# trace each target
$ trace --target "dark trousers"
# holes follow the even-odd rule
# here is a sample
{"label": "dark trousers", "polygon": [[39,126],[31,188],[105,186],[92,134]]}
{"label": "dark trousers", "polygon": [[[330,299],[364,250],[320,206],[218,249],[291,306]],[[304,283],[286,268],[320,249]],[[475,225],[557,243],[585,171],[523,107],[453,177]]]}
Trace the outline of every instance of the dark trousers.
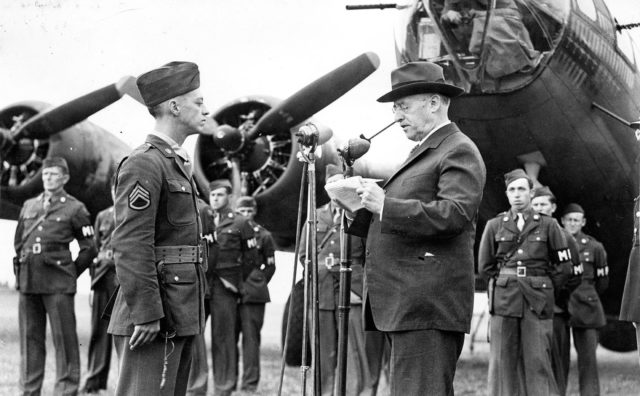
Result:
{"label": "dark trousers", "polygon": [[426,395],[439,395],[446,396],[454,394],[453,383],[457,361],[464,345],[464,333],[429,329],[398,332],[385,332],[390,342],[391,347],[390,368],[390,392],[392,396]]}
{"label": "dark trousers", "polygon": [[80,375],[80,362],[73,294],[19,294],[19,319],[21,362],[19,387],[22,395],[40,395],[45,371],[46,349],[46,323],[48,315],[56,354],[56,381],[53,394],[58,395],[76,395],[78,391]]}
{"label": "dark trousers", "polygon": [[379,382],[382,372],[384,372],[387,379],[389,378],[389,369],[390,347],[388,340],[382,332],[375,330],[373,331],[365,331],[364,335],[365,347],[365,351],[369,368],[371,381],[368,392],[363,392],[364,395],[371,396],[376,396]]}
{"label": "dark trousers", "polygon": [[109,321],[102,319],[102,315],[108,302],[116,287],[114,283],[100,282],[93,288],[92,305],[91,328],[91,334],[88,351],[88,372],[85,382],[84,389],[93,391],[103,389],[107,389],[107,384],[110,367],[112,347],[112,336],[107,331]]}
{"label": "dark trousers", "polygon": [[[239,318],[240,322],[237,327],[237,330],[242,333],[242,339],[243,373],[241,383],[241,389],[246,390],[255,390],[258,385],[260,377],[260,349],[261,337],[260,333],[264,322],[265,308],[265,303],[244,303],[239,305]],[[236,339],[239,339],[237,334]]]}
{"label": "dark trousers", "polygon": [[598,341],[597,330],[592,328],[577,328],[573,327],[572,332],[578,359],[578,367],[580,394],[582,396],[598,396],[600,393],[598,372],[597,368],[596,351]]}
{"label": "dark trousers", "polygon": [[553,320],[553,326],[552,357],[551,362],[553,371],[560,395],[565,395],[567,387],[570,364],[570,337],[569,318],[567,314],[563,313],[555,313]]}
{"label": "dark trousers", "polygon": [[[115,396],[135,396],[148,395],[171,396],[184,396],[186,392],[191,360],[193,336],[175,337],[167,340],[159,335],[150,343],[132,350],[129,346],[130,337],[113,335],[113,339],[119,361],[119,375]],[[164,361],[166,357],[167,360],[165,382],[161,390],[161,383],[163,379]]]}
{"label": "dark trousers", "polygon": [[557,395],[558,391],[551,365],[551,347],[553,327],[552,319],[540,319],[526,306],[522,318],[491,315],[490,338],[491,336],[488,381],[488,394],[494,396],[510,396],[519,395],[536,396]]}
{"label": "dark trousers", "polygon": [[[187,395],[192,396],[206,396],[208,387],[208,370],[207,351],[205,338],[204,334],[195,335],[192,347],[192,359],[188,382]],[[205,300],[205,322],[210,314],[210,300],[207,296]]]}
{"label": "dark trousers", "polygon": [[237,332],[236,328],[238,321],[238,295],[226,289],[218,279],[215,279],[210,286],[211,294],[211,318],[212,360],[214,384],[214,394],[217,396],[229,396],[235,389],[237,384],[238,370],[238,353],[236,336]]}

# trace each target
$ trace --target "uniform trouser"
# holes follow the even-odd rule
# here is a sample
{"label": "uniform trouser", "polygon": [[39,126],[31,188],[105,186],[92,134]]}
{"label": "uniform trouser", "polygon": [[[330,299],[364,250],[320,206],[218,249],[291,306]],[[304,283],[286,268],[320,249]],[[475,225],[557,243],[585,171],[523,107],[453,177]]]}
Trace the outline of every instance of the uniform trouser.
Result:
{"label": "uniform trouser", "polygon": [[[362,324],[362,306],[353,304],[349,314],[347,355],[346,390],[346,395],[371,395],[374,381],[369,364],[369,356],[367,356],[364,328]],[[339,314],[338,310],[321,310],[319,312],[319,328],[321,385],[322,395],[334,395],[337,377],[338,326]],[[375,361],[375,356],[370,358]]]}
{"label": "uniform trouser", "polygon": [[637,344],[639,347],[638,346],[639,360],[639,365],[640,363],[640,322],[633,322],[635,328],[636,334]]}
{"label": "uniform trouser", "polygon": [[[175,337],[168,339],[165,343],[165,338],[159,335],[151,342],[133,350],[129,349],[130,336],[120,336],[114,335],[113,339],[119,361],[119,374],[115,396],[139,396],[143,395],[174,396],[185,395],[191,362],[192,344],[194,336]],[[163,377],[164,363],[167,358],[166,375]],[[161,390],[161,381],[165,379],[164,385]]]}
{"label": "uniform trouser", "polygon": [[553,330],[552,353],[552,368],[560,395],[565,395],[567,387],[570,364],[570,337],[568,316],[564,313],[555,313],[553,320]]}
{"label": "uniform trouser", "polygon": [[385,332],[390,342],[391,347],[390,366],[390,396],[427,395],[434,395],[449,396],[454,394],[453,385],[457,361],[463,348],[464,340],[464,333],[432,329],[395,332]]}
{"label": "uniform trouser", "polygon": [[236,334],[237,334],[236,328],[238,321],[238,296],[224,287],[220,281],[216,279],[210,286],[211,294],[211,318],[212,360],[214,384],[214,394],[217,396],[223,396],[230,395],[232,391],[236,389],[238,373],[238,354]]}
{"label": "uniform trouser", "polygon": [[557,395],[558,391],[551,365],[551,348],[553,328],[553,319],[539,319],[536,314],[526,307],[521,318],[491,315],[491,336],[488,381],[488,394],[494,396],[502,395],[506,396],[525,395],[529,396],[542,395]]}
{"label": "uniform trouser", "polygon": [[112,336],[107,331],[109,321],[102,319],[102,315],[109,300],[115,289],[115,285],[99,283],[93,290],[92,305],[91,328],[91,334],[88,351],[88,372],[85,382],[84,389],[91,390],[107,389],[107,384],[111,360],[112,342]]}
{"label": "uniform trouser", "polygon": [[242,347],[243,373],[241,383],[241,389],[246,390],[255,390],[258,385],[260,377],[260,347],[261,339],[260,332],[264,322],[265,308],[265,303],[243,303],[239,305],[239,318],[240,322],[238,325],[237,330],[242,333]]}
{"label": "uniform trouser", "polygon": [[[208,364],[206,343],[204,334],[195,335],[192,347],[192,359],[188,382],[187,395],[192,396],[204,396],[207,394],[208,384],[208,374],[209,368]],[[205,301],[205,321],[209,317],[210,311],[210,300],[208,297]]]}
{"label": "uniform trouser", "polygon": [[21,360],[20,375],[20,390],[22,395],[40,395],[45,371],[46,349],[46,321],[48,315],[56,354],[56,381],[54,389],[54,395],[76,395],[78,391],[80,375],[80,361],[74,307],[74,294],[28,294],[20,293],[19,302],[19,321]]}
{"label": "uniform trouser", "polygon": [[578,360],[578,367],[580,394],[582,396],[600,395],[596,355],[596,350],[598,341],[597,330],[592,328],[579,328],[573,327],[572,332]]}

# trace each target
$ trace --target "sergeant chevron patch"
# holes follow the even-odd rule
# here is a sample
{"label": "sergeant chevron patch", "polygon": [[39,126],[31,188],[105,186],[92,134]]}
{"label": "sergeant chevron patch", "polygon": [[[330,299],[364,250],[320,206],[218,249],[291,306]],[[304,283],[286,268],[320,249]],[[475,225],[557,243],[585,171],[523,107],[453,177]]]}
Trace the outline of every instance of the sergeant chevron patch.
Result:
{"label": "sergeant chevron patch", "polygon": [[145,209],[150,206],[150,192],[142,186],[137,181],[136,184],[132,190],[128,197],[128,204],[131,209],[140,211]]}

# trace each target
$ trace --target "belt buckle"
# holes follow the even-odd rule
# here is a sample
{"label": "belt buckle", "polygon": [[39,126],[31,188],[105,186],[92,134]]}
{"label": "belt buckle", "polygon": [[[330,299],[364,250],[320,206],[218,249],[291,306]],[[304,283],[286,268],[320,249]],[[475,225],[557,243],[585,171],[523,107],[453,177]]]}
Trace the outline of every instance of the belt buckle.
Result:
{"label": "belt buckle", "polygon": [[32,246],[32,253],[35,254],[40,254],[42,251],[42,247],[41,243],[37,242],[39,243],[34,243]]}
{"label": "belt buckle", "polygon": [[516,268],[516,273],[517,277],[526,277],[526,267],[522,266]]}

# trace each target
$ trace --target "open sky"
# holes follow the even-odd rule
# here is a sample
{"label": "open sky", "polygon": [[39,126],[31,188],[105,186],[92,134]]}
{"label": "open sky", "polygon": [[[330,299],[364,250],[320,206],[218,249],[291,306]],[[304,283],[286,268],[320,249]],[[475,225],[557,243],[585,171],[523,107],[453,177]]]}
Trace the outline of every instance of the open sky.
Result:
{"label": "open sky", "polygon": [[[392,121],[390,106],[378,103],[374,100],[389,89],[389,73],[395,66],[393,35],[396,10],[346,11],[344,6],[361,2],[333,0],[109,0],[0,0],[0,108],[18,101],[37,100],[59,104],[116,81],[124,75],[136,75],[173,60],[195,61],[201,69],[201,87],[209,110],[214,110],[228,102],[243,96],[259,94],[285,98],[315,79],[363,52],[374,51],[381,59],[380,68],[361,84],[317,115],[318,119],[332,128],[336,137],[343,142],[362,133],[370,135]],[[90,117],[92,121],[115,134],[133,147],[143,142],[145,135],[153,126],[153,121],[144,108],[128,97]],[[0,221],[0,282],[13,281],[10,262],[15,222]],[[406,151],[410,146],[399,129],[393,129],[377,139],[367,157],[380,158],[389,153]],[[608,0],[608,4],[620,23],[640,22],[640,8],[635,0]],[[635,30],[636,42],[640,42],[640,29]]]}

